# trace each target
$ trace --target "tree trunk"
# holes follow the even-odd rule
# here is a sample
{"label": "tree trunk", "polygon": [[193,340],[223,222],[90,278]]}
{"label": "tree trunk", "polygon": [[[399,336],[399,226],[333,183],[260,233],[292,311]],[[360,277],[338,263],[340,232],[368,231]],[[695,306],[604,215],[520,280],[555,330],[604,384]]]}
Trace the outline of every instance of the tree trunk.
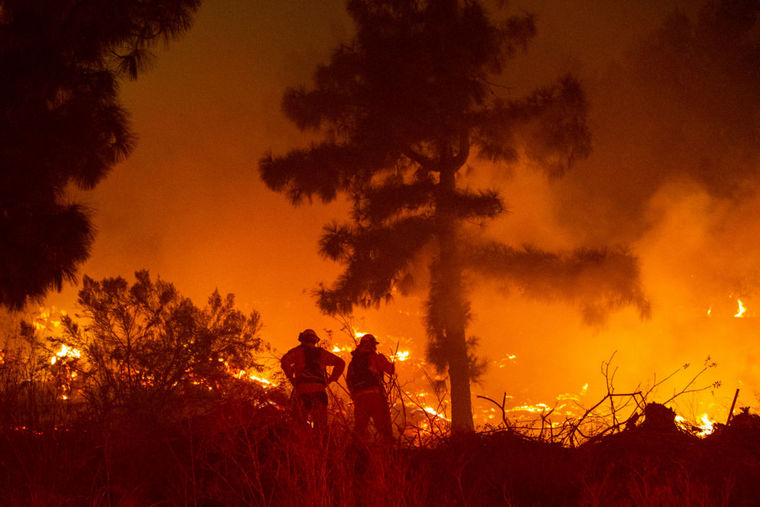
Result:
{"label": "tree trunk", "polygon": [[471,400],[469,367],[464,326],[454,326],[446,328],[446,333],[450,348],[449,369],[449,376],[451,392],[451,417],[452,431],[473,431],[474,427]]}
{"label": "tree trunk", "polygon": [[441,313],[444,317],[443,328],[450,383],[452,428],[455,431],[472,431],[474,427],[471,402],[469,361],[468,357],[465,331],[468,314],[468,305],[464,298],[464,292],[457,234],[457,221],[455,212],[451,204],[456,190],[455,175],[457,167],[445,167],[441,170],[439,193],[436,213],[437,217],[439,248],[439,279],[442,297],[441,304],[445,307]]}

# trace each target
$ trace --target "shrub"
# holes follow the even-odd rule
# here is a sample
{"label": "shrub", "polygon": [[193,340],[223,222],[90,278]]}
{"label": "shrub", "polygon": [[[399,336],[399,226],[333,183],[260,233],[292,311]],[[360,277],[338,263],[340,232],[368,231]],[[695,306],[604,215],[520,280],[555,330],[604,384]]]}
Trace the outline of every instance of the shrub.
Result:
{"label": "shrub", "polygon": [[205,308],[199,308],[189,299],[181,296],[172,284],[159,279],[152,281],[147,271],[137,271],[136,282],[131,285],[122,277],[106,278],[99,282],[85,276],[78,300],[84,322],[76,322],[68,316],[63,319],[65,330],[63,339],[83,352],[83,394],[96,413],[105,414],[118,407],[141,408],[153,412],[171,408],[178,399],[218,393],[230,385],[232,371],[260,369],[253,356],[263,345],[259,334],[261,317],[256,311],[247,316],[235,308],[234,297],[231,293],[224,298],[216,290],[209,298]]}

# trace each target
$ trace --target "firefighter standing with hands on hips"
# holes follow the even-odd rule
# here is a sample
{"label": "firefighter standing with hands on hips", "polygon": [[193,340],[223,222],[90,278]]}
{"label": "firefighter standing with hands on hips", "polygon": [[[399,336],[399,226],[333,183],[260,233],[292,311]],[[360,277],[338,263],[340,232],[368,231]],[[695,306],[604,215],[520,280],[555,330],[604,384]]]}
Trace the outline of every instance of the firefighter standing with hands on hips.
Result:
{"label": "firefighter standing with hands on hips", "polygon": [[[307,329],[299,334],[300,345],[288,351],[281,359],[281,367],[286,376],[294,387],[297,415],[305,424],[311,421],[315,429],[324,430],[327,424],[327,411],[328,399],[326,389],[328,384],[337,381],[345,369],[345,362],[341,358],[318,346],[319,338],[315,331],[311,329]],[[327,367],[333,367],[331,372],[328,376]]]}
{"label": "firefighter standing with hands on hips", "polygon": [[352,359],[349,364],[346,377],[346,381],[354,404],[355,430],[359,437],[366,438],[369,420],[372,419],[376,430],[381,437],[389,442],[393,442],[392,425],[383,379],[385,374],[392,375],[395,371],[395,366],[382,354],[376,352],[378,342],[372,334],[366,334],[361,337],[358,347],[352,353]]}

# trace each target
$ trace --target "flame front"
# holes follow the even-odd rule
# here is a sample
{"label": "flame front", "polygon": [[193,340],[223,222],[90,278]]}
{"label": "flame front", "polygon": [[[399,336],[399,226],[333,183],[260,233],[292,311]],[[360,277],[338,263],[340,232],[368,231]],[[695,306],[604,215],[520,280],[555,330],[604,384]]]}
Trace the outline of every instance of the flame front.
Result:
{"label": "flame front", "polygon": [[391,357],[393,358],[392,359],[403,362],[403,361],[407,361],[409,358],[410,352],[408,351],[399,351]]}
{"label": "flame front", "polygon": [[746,309],[743,304],[741,300],[737,299],[738,306],[738,310],[736,314],[733,316],[736,318],[743,318],[746,312]]}
{"label": "flame front", "polygon": [[715,431],[715,421],[710,419],[707,413],[704,413],[696,422],[696,424],[690,424],[684,417],[677,415],[675,419],[676,424],[682,429],[697,436],[698,437],[703,438],[711,434]]}
{"label": "flame front", "polygon": [[423,408],[425,412],[433,416],[450,422],[450,419],[447,418],[444,413],[442,413],[437,410],[433,407],[429,406],[427,406]]}
{"label": "flame front", "polygon": [[699,424],[700,431],[697,435],[701,437],[704,437],[713,433],[715,428],[714,427],[714,421],[710,420],[710,419],[706,413],[702,415],[699,421],[702,424]]}
{"label": "flame front", "polygon": [[77,349],[68,347],[64,344],[61,344],[61,349],[52,356],[50,360],[51,365],[55,365],[58,360],[66,357],[77,358],[81,358],[81,352]]}

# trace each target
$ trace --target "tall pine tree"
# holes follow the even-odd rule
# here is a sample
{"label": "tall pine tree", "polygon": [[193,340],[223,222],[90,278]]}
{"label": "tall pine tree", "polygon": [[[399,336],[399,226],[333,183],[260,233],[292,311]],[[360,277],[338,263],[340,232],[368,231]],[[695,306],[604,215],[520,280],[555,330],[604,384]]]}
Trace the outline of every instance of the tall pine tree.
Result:
{"label": "tall pine tree", "polygon": [[90,216],[87,210],[66,196],[71,186],[89,190],[103,179],[112,167],[128,155],[134,143],[127,116],[118,99],[118,85],[123,78],[136,78],[150,58],[150,48],[160,41],[167,41],[186,32],[201,0],[0,0],[0,305],[19,309],[30,299],[42,298],[51,287],[60,289],[64,280],[74,278],[79,265],[88,257],[93,235]]}
{"label": "tall pine tree", "polygon": [[[453,427],[458,430],[473,429],[470,382],[478,374],[477,361],[466,333],[470,310],[466,289],[466,278],[480,273],[510,281],[531,293],[581,299],[589,315],[632,302],[647,310],[639,285],[637,261],[627,253],[583,250],[562,255],[527,248],[517,249],[486,239],[467,223],[491,220],[506,211],[500,194],[494,189],[474,190],[468,186],[465,164],[477,157],[498,163],[517,162],[520,152],[535,160],[550,176],[558,176],[590,152],[590,134],[585,122],[587,104],[578,82],[569,75],[520,99],[502,96],[503,90],[491,84],[505,64],[536,33],[532,16],[509,17],[497,22],[491,18],[478,0],[350,0],[347,8],[357,27],[353,42],[338,47],[328,64],[317,67],[313,87],[286,90],[282,110],[301,129],[322,132],[323,142],[279,156],[267,155],[260,162],[260,174],[269,188],[286,194],[294,204],[317,197],[328,203],[343,191],[354,200],[350,224],[328,224],[320,243],[321,254],[346,266],[336,283],[319,290],[319,305],[326,313],[351,312],[355,306],[377,305],[413,284],[410,266],[423,255],[429,268],[427,319],[430,359],[450,377]],[[590,273],[597,275],[599,285],[594,297],[587,300],[574,283]]]}

